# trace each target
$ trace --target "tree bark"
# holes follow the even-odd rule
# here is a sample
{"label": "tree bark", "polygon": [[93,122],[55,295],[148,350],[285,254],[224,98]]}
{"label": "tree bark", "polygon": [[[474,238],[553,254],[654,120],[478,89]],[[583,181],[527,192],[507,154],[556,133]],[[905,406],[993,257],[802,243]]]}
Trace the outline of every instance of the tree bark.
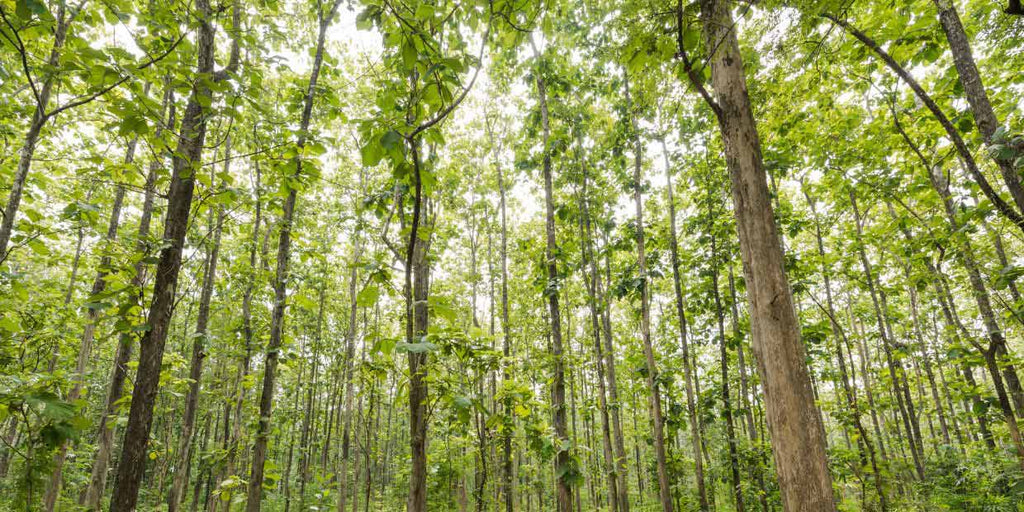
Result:
{"label": "tree bark", "polygon": [[[276,373],[279,360],[284,328],[284,316],[287,305],[287,290],[291,249],[291,233],[297,198],[297,189],[289,186],[289,190],[284,202],[279,233],[277,260],[275,272],[273,309],[270,321],[270,334],[267,347],[262,388],[259,405],[259,420],[254,444],[246,507],[247,512],[258,512],[261,506],[264,471],[275,387]],[[319,5],[317,14],[319,29],[314,60],[305,94],[296,146],[295,169],[290,178],[297,180],[301,179],[303,151],[309,138],[309,129],[319,73],[323,62],[326,32],[340,4],[340,0],[335,0],[325,13]]]}
{"label": "tree bark", "polygon": [[[633,146],[634,158],[633,181],[634,193],[638,273],[641,281],[641,304],[640,333],[647,371],[646,379],[649,392],[649,407],[652,418],[652,433],[657,469],[661,507],[664,512],[674,511],[667,465],[667,459],[664,438],[664,423],[658,379],[658,372],[650,335],[650,280],[647,273],[646,248],[643,220],[642,178],[642,147],[637,124],[633,112],[634,108],[629,87],[628,72],[624,71],[624,90],[627,107],[627,113]],[[548,274],[554,279],[553,273]],[[553,224],[553,217],[549,222]]]}
{"label": "tree bark", "polygon": [[821,420],[815,405],[791,292],[783,264],[783,257],[768,191],[759,140],[748,94],[735,28],[728,0],[700,0],[701,16],[707,48],[714,49],[710,55],[712,83],[716,98],[712,105],[717,117],[725,149],[726,162],[731,176],[734,205],[748,295],[752,333],[752,344],[763,384],[767,417],[784,508],[788,511],[808,510],[835,511],[835,502],[828,468]]}
{"label": "tree bark", "polygon": [[[46,112],[51,96],[66,38],[69,25],[77,14],[75,10],[69,11],[66,3],[57,3],[56,25],[53,32],[53,43],[46,64],[51,71],[44,80],[41,89],[36,93],[34,84],[32,86],[35,102],[35,106],[30,124],[23,141],[18,163],[0,222],[0,262],[4,261],[8,255],[8,247],[26,181],[41,131],[51,116]],[[26,68],[26,74],[31,72]],[[31,77],[26,78],[31,81]]]}
{"label": "tree bark", "polygon": [[589,275],[585,276],[594,342],[595,365],[597,374],[598,393],[598,406],[601,417],[602,439],[608,484],[610,511],[616,512],[620,504],[617,473],[611,437],[611,423],[609,415],[605,371],[605,359],[601,342],[601,334],[600,317],[597,294],[597,282],[599,278],[599,272],[593,252],[588,183],[588,168],[583,164],[582,186],[580,203],[582,213],[581,218],[582,264]]}
{"label": "tree bark", "polygon": [[[86,308],[86,324],[83,331],[75,369],[75,380],[66,400],[70,403],[76,402],[81,396],[86,370],[92,351],[99,314],[96,308]],[[54,510],[62,485],[62,471],[66,459],[68,446],[65,442],[59,449],[54,458],[54,468],[44,496],[44,510],[50,512]],[[119,184],[116,188],[106,233],[103,240],[104,244],[112,243],[117,237],[125,192],[124,186]],[[103,247],[103,251],[90,294],[90,299],[104,291],[107,281],[103,278],[107,275],[111,260],[107,247]],[[134,155],[138,140],[136,136],[128,143],[125,155],[125,165],[131,165],[134,160]]]}
{"label": "tree bark", "polygon": [[671,165],[664,139],[661,142],[665,162],[666,174],[666,189],[669,218],[669,240],[676,312],[679,326],[684,375],[686,401],[692,447],[695,466],[695,477],[700,509],[704,511],[709,510],[709,506],[704,474],[702,452],[702,442],[694,390],[694,373],[691,363],[687,319],[685,308],[684,292],[681,279],[676,220],[676,211],[673,188]]}
{"label": "tree bark", "polygon": [[824,16],[839,25],[879,56],[888,67],[908,85],[943,128],[963,162],[969,174],[985,195],[993,204],[998,212],[1024,231],[1024,219],[1021,215],[1021,210],[1016,209],[1005,201],[992,187],[980,170],[970,150],[957,130],[942,110],[906,69],[897,62],[871,38],[842,19],[828,15]]}
{"label": "tree bark", "polygon": [[[97,441],[97,450],[93,460],[92,470],[89,484],[80,497],[79,504],[84,505],[87,510],[98,510],[106,484],[115,427],[109,424],[111,417],[117,412],[117,404],[121,398],[128,371],[127,366],[131,358],[132,346],[135,342],[134,335],[129,332],[122,332],[119,339],[105,405],[100,417]],[[137,233],[136,251],[141,252],[146,250],[144,241],[149,235],[156,191],[155,187],[158,171],[161,167],[161,159],[157,158],[150,163],[144,187],[144,198]],[[165,120],[167,126],[173,127],[175,123],[172,89],[165,85],[161,122],[157,126],[153,135],[158,138],[164,130]],[[140,301],[145,280],[146,264],[141,260],[134,266],[130,287],[132,291],[129,301],[136,304]]]}
{"label": "tree bark", "polygon": [[[990,102],[974,58],[968,38],[952,0],[933,0],[939,12],[939,19],[950,47],[956,69],[977,126],[986,144],[991,144],[994,135],[1000,125],[999,121]],[[1011,197],[1019,211],[1024,211],[1024,191],[1017,171],[1014,167],[1012,159],[1000,159],[995,159]]]}
{"label": "tree bark", "polygon": [[[538,66],[535,76],[541,120],[543,156],[542,170],[544,185],[546,220],[545,224],[546,240],[544,263],[547,281],[544,293],[547,300],[552,354],[554,362],[551,396],[555,434],[556,452],[554,464],[556,473],[556,496],[557,512],[571,512],[573,508],[573,494],[571,486],[565,477],[570,468],[570,442],[567,435],[563,346],[561,323],[561,311],[559,303],[559,280],[557,262],[557,247],[555,227],[554,200],[550,139],[550,122],[545,79]],[[538,62],[542,58],[534,47],[535,58]]]}
{"label": "tree bark", "polygon": [[[152,422],[166,340],[174,307],[178,274],[180,270],[183,246],[188,227],[194,190],[195,174],[201,161],[210,109],[206,106],[213,94],[207,80],[196,80],[182,120],[178,142],[174,155],[163,238],[168,246],[161,250],[148,320],[149,329],[141,340],[140,357],[130,413],[110,507],[111,512],[132,512],[135,508],[146,459],[145,454]],[[221,75],[214,72],[215,32],[210,22],[212,10],[208,0],[197,0],[196,7],[200,20],[196,46],[198,75]],[[231,60],[225,71],[233,72],[237,68],[239,56],[237,37],[232,42]],[[233,10],[233,25],[236,30],[239,26],[239,12],[237,5]]]}
{"label": "tree bark", "polygon": [[[168,512],[177,512],[184,494],[188,473],[191,463],[193,438],[204,360],[207,356],[206,347],[210,310],[220,249],[222,229],[226,213],[223,207],[218,207],[216,214],[210,209],[210,226],[213,238],[208,250],[199,303],[190,364],[189,379],[189,388],[186,397],[174,476],[170,493],[168,497]],[[231,158],[231,141],[229,133],[226,139],[224,174],[228,174]]]}

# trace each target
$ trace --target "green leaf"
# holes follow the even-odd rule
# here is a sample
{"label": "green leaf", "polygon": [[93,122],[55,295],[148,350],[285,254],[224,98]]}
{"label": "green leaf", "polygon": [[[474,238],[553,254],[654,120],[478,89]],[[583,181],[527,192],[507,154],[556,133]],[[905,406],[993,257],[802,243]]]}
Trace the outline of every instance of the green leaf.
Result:
{"label": "green leaf", "polygon": [[375,305],[381,292],[377,286],[369,285],[362,289],[357,295],[356,301],[358,306],[363,307],[369,307]]}
{"label": "green leaf", "polygon": [[412,40],[413,39],[407,38],[404,42],[401,49],[402,62],[405,69],[410,70],[414,68],[416,64],[418,53]]}
{"label": "green leaf", "polygon": [[395,149],[400,143],[401,145],[402,137],[398,132],[394,130],[388,130],[380,139],[380,144],[384,149],[389,151]]}
{"label": "green leaf", "polygon": [[404,342],[396,344],[396,349],[400,352],[416,353],[416,354],[432,352],[437,349],[437,345],[429,342],[409,343]]}

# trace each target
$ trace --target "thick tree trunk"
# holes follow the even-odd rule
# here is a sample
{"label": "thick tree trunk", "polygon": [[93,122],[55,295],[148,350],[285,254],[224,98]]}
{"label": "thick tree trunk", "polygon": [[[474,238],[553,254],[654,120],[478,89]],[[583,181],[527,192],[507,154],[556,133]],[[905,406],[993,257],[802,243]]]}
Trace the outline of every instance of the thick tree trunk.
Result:
{"label": "thick tree trunk", "polygon": [[[110,424],[111,418],[117,412],[117,404],[121,398],[128,371],[127,366],[131,358],[132,346],[136,342],[132,333],[121,333],[116,351],[111,377],[104,408],[100,417],[97,441],[97,450],[93,460],[92,470],[89,484],[79,499],[79,504],[84,505],[87,510],[98,510],[105,487],[113,442],[115,426]],[[156,192],[155,188],[157,173],[161,166],[161,162],[158,157],[150,163],[144,189],[144,198],[137,233],[136,251],[145,251],[144,241],[149,235]],[[146,265],[141,259],[134,267],[131,282],[132,295],[130,299],[130,303],[138,303],[144,286]],[[165,86],[162,114],[166,116],[166,125],[173,127],[175,123],[172,89]],[[155,131],[155,136],[159,137],[164,129],[164,122],[160,122]]]}
{"label": "thick tree trunk", "polygon": [[835,502],[828,468],[823,431],[813,396],[791,292],[783,264],[783,258],[769,196],[756,126],[751,109],[735,27],[730,10],[731,2],[724,0],[701,0],[701,13],[707,47],[715,49],[710,57],[716,112],[725,148],[726,163],[731,177],[735,212],[747,286],[753,346],[763,384],[767,416],[783,504],[787,511],[810,510],[835,511]]}

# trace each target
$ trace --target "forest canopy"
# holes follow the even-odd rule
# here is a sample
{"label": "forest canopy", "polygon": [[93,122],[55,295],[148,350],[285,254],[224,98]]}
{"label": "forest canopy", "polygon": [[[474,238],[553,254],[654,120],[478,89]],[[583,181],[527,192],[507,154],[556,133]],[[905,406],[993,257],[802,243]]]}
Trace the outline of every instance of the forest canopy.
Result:
{"label": "forest canopy", "polygon": [[1024,391],[1017,368],[1024,364],[1024,177],[1024,9],[1018,0],[674,0],[166,0],[0,0],[0,511],[555,511],[1024,511]]}

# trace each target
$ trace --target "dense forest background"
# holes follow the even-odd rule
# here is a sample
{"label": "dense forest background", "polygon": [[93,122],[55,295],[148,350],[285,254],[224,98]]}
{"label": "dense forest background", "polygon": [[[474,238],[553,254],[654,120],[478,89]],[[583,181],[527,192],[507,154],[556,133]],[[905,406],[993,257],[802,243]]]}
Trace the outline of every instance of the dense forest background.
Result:
{"label": "dense forest background", "polygon": [[1018,370],[1024,362],[1024,184],[1024,12],[1018,0],[783,1],[519,0],[0,0],[0,506],[0,510],[388,511],[985,510],[1024,511],[1024,394]]}

